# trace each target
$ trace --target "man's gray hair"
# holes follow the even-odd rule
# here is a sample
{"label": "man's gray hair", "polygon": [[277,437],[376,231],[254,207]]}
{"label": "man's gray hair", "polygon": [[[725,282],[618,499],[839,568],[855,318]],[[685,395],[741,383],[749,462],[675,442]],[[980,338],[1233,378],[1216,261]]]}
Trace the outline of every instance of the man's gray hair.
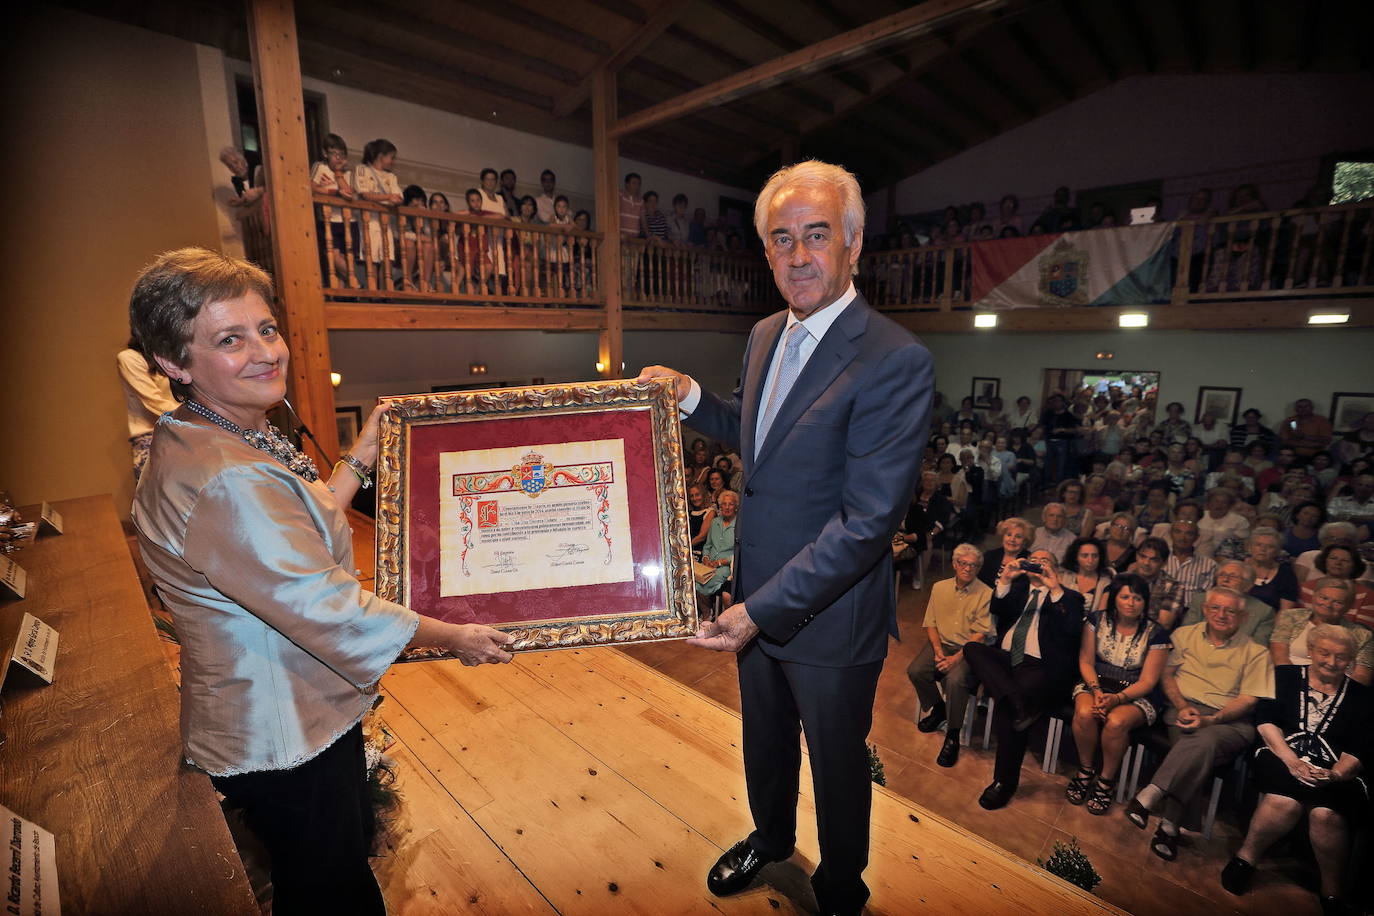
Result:
{"label": "man's gray hair", "polygon": [[1282,546],[1282,535],[1277,529],[1270,527],[1259,527],[1252,531],[1246,541],[1247,545],[1251,544],[1256,540],[1260,538],[1267,538],[1272,540],[1278,545]]}
{"label": "man's gray hair", "polygon": [[983,552],[975,545],[968,543],[961,543],[952,549],[952,559],[958,560],[961,557],[972,557],[980,568],[984,558]]}
{"label": "man's gray hair", "polygon": [[1318,540],[1323,547],[1339,541],[1348,541],[1353,544],[1357,542],[1358,536],[1358,530],[1354,524],[1346,521],[1333,521],[1322,525],[1318,531]]}
{"label": "man's gray hair", "polygon": [[1222,586],[1213,586],[1206,590],[1206,599],[1210,599],[1214,596],[1222,596],[1227,598],[1236,600],[1240,606],[1239,610],[1242,614],[1246,611],[1248,603],[1246,595],[1236,590]]}
{"label": "man's gray hair", "polygon": [[847,246],[852,246],[856,238],[861,238],[865,221],[865,205],[859,184],[855,176],[843,167],[813,159],[782,168],[772,175],[761,190],[756,201],[754,217],[755,230],[767,248],[768,234],[766,219],[773,199],[782,189],[794,186],[833,189],[840,195],[842,208],[844,236]]}
{"label": "man's gray hair", "polygon": [[1314,581],[1312,590],[1314,594],[1319,591],[1327,589],[1333,589],[1341,591],[1344,599],[1344,608],[1349,609],[1356,595],[1356,589],[1354,583],[1348,579],[1332,576],[1324,576]]}
{"label": "man's gray hair", "polygon": [[1352,632],[1346,628],[1337,624],[1318,624],[1309,631],[1307,636],[1308,650],[1309,656],[1318,641],[1325,640],[1342,645],[1346,653],[1353,656],[1356,651]]}
{"label": "man's gray hair", "polygon": [[1246,584],[1246,590],[1252,587],[1257,577],[1254,569],[1248,562],[1238,559],[1230,559],[1218,564],[1217,571],[1229,566],[1235,567],[1239,569]]}

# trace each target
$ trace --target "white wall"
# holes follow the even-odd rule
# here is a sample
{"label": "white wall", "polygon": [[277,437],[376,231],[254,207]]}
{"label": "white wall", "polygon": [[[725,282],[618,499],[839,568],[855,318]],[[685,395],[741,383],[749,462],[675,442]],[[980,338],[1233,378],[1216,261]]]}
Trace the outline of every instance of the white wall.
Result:
{"label": "white wall", "polygon": [[[1291,414],[1295,399],[1310,397],[1318,413],[1328,414],[1332,392],[1374,391],[1370,354],[1374,352],[1374,331],[1365,329],[1315,328],[1295,331],[1124,331],[1101,333],[977,333],[921,335],[935,358],[938,389],[954,404],[970,393],[973,376],[1001,377],[1001,394],[1008,406],[1024,393],[1039,407],[1044,368],[1127,370],[1151,370],[1161,372],[1160,405],[1176,400],[1186,404],[1186,418],[1193,418],[1199,386],[1242,387],[1241,409],[1257,407],[1270,425]],[[1101,362],[1093,357],[1097,351],[1114,351],[1115,359]]]}
{"label": "white wall", "polygon": [[[1164,178],[1166,216],[1179,212],[1190,190],[1205,185],[1215,188],[1214,205],[1224,206],[1228,189],[1248,180],[1259,184],[1268,205],[1287,208],[1313,184],[1322,155],[1374,146],[1374,75],[1367,72],[1351,74],[1243,74],[1147,75],[1127,78],[987,141],[898,183],[895,208],[899,214],[922,212],[953,204],[983,201],[992,215],[1001,196],[1012,192],[1020,196],[1022,216],[1032,221],[1050,201],[1056,185],[1080,189]],[[874,190],[869,199],[873,227],[885,225],[885,195]]]}

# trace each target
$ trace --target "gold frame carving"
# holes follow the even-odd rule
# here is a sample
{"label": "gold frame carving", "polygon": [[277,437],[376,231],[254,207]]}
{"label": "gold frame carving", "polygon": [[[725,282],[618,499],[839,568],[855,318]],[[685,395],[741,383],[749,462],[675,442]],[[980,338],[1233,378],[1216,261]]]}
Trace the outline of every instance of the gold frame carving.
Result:
{"label": "gold frame carving", "polygon": [[[512,651],[543,650],[685,638],[695,634],[697,620],[678,407],[673,383],[666,378],[640,383],[618,380],[389,397],[382,400],[392,408],[382,416],[378,465],[376,532],[376,588],[378,596],[409,606],[409,507],[410,429],[415,425],[471,422],[536,413],[562,414],[622,408],[635,409],[649,408],[652,434],[667,608],[647,608],[631,614],[492,624],[513,636]],[[421,660],[451,657],[439,648],[408,649],[401,660]]]}

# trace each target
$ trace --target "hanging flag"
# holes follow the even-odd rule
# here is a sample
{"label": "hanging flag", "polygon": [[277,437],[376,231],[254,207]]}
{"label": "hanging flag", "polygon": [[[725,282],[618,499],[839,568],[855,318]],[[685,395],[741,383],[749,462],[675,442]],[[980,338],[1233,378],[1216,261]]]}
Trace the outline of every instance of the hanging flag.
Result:
{"label": "hanging flag", "polygon": [[980,242],[971,246],[971,300],[975,308],[994,309],[1069,306],[1132,306],[1169,302],[1173,278],[1170,240],[1176,227],[1168,223],[1137,226],[1038,235]]}

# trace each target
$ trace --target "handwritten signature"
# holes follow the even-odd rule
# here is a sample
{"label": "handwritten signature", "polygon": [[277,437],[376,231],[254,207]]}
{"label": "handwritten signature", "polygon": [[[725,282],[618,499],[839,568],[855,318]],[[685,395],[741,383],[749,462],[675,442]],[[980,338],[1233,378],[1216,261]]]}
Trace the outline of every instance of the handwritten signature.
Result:
{"label": "handwritten signature", "polygon": [[583,544],[572,543],[560,545],[558,549],[546,555],[550,559],[556,559],[568,557],[587,552],[590,548]]}

